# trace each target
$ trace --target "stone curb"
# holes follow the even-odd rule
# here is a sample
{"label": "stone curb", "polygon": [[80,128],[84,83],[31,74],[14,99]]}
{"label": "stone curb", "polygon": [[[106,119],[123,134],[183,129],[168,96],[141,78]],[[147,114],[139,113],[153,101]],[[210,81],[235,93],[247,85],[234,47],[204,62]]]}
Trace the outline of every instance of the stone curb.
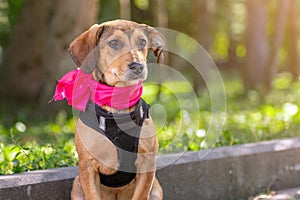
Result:
{"label": "stone curb", "polygon": [[[157,157],[157,176],[164,190],[165,199],[175,200],[186,199],[196,200],[201,199],[249,199],[250,196],[254,196],[262,192],[273,190],[277,191],[282,189],[300,187],[300,139],[296,138],[295,139],[277,140],[272,141],[218,148],[211,150],[205,150],[197,152],[188,152],[177,154],[162,155]],[[35,171],[14,175],[0,176],[0,200],[28,199],[32,200],[49,199],[70,199],[69,195],[73,179],[77,174],[77,167],[70,167],[54,169]]]}

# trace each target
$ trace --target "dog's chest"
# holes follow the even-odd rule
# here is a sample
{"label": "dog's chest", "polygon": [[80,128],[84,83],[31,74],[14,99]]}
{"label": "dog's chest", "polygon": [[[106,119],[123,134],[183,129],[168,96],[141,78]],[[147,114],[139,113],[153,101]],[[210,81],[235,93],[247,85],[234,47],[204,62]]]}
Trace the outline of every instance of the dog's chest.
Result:
{"label": "dog's chest", "polygon": [[136,172],[136,167],[135,162],[137,158],[140,134],[141,134],[141,129],[145,119],[149,117],[149,105],[145,103],[145,101],[141,99],[136,106],[136,108],[133,112],[120,114],[116,114],[110,113],[98,106],[90,102],[87,107],[86,112],[81,112],[79,116],[83,123],[92,128],[101,134],[105,135],[115,146],[117,149],[119,166],[118,170],[115,174],[109,175],[105,175],[100,173],[100,177],[101,183],[107,186],[112,187],[120,187],[128,184],[135,178]]}

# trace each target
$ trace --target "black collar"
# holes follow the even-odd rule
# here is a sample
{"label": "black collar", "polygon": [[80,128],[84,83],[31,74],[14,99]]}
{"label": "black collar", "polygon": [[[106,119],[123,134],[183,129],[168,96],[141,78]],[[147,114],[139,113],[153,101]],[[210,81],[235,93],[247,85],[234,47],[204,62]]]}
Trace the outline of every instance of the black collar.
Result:
{"label": "black collar", "polygon": [[111,113],[97,105],[91,101],[88,104],[85,112],[80,112],[79,118],[88,126],[98,131],[99,132],[103,133],[107,130],[115,129],[116,130],[121,129],[125,131],[132,128],[136,126],[136,125],[141,126],[146,118],[149,118],[150,114],[150,106],[141,98],[136,105],[135,110],[129,113]]}

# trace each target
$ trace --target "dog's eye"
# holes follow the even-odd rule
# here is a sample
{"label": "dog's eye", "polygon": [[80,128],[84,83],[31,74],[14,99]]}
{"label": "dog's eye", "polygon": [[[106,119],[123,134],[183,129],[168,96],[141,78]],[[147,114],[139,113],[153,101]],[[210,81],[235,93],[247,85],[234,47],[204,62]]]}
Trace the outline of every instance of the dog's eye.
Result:
{"label": "dog's eye", "polygon": [[113,40],[112,40],[109,42],[108,43],[109,46],[114,49],[119,49],[121,45],[119,41],[115,39]]}
{"label": "dog's eye", "polygon": [[147,42],[146,41],[145,39],[139,39],[138,44],[139,48],[144,48],[145,47]]}

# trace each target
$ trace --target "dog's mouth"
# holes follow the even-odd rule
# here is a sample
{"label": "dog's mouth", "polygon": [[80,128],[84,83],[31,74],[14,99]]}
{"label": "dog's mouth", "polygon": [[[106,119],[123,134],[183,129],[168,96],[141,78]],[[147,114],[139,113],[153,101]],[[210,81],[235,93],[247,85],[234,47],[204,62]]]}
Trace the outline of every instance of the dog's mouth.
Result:
{"label": "dog's mouth", "polygon": [[113,73],[116,78],[121,81],[128,81],[143,80],[141,81],[145,80],[145,74],[144,72],[140,74],[137,75],[130,72],[129,72],[124,75],[124,78],[121,77],[115,72]]}
{"label": "dog's mouth", "polygon": [[144,73],[142,73],[138,75],[132,74],[131,73],[128,77],[128,80],[144,80],[145,78]]}
{"label": "dog's mouth", "polygon": [[144,76],[138,75],[131,75],[133,74],[124,75],[123,78],[119,76],[115,71],[113,74],[118,80],[116,83],[117,85],[117,83],[124,86],[136,85],[137,84],[141,81],[144,81],[145,80]]}
{"label": "dog's mouth", "polygon": [[124,82],[129,82],[144,81],[146,79],[147,75],[147,70],[145,65],[143,63],[143,67],[141,67],[137,69],[132,67],[133,66],[128,65],[128,70],[123,73],[119,74],[117,70],[112,70],[112,74],[119,80],[117,81]]}

